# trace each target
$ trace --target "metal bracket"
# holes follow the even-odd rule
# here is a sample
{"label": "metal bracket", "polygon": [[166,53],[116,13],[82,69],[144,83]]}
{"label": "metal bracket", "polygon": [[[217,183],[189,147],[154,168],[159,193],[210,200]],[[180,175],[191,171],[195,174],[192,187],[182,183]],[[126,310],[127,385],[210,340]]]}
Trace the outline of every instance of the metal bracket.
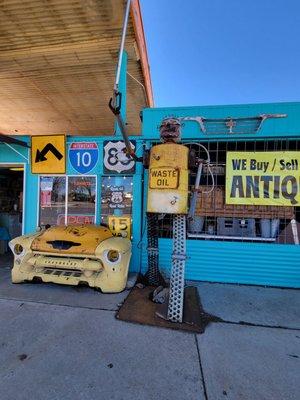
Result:
{"label": "metal bracket", "polygon": [[120,92],[114,92],[114,96],[110,98],[109,103],[109,107],[112,112],[116,115],[119,115],[120,113],[122,101],[122,93]]}
{"label": "metal bracket", "polygon": [[172,254],[172,260],[186,260],[187,258],[186,254]]}

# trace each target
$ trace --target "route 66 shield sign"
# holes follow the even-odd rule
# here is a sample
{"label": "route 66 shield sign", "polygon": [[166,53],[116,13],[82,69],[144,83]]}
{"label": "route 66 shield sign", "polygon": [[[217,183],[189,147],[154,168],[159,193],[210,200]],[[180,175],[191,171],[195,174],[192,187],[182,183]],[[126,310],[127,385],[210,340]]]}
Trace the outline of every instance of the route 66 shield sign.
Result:
{"label": "route 66 shield sign", "polygon": [[[125,173],[127,174],[135,172],[135,161],[130,158],[125,152],[126,151],[126,147],[123,141],[104,141],[103,147],[104,155],[103,160],[104,158],[104,173],[115,173],[120,174]],[[131,145],[134,150],[135,148],[135,141],[130,141]]]}

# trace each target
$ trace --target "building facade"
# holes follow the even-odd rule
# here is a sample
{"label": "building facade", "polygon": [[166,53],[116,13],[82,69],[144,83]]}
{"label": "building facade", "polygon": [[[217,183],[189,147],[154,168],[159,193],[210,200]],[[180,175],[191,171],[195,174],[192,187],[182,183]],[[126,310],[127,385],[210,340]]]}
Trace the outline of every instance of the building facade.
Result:
{"label": "building facade", "polygon": [[[151,109],[144,109],[142,115],[142,135],[129,137],[139,157],[143,152],[159,141],[158,127],[162,119],[169,116],[188,119],[183,121],[182,142],[195,151],[199,159],[207,160],[207,153],[199,144],[205,147],[211,160],[203,165],[194,220],[187,224],[187,254],[186,279],[194,280],[287,287],[300,287],[300,251],[298,233],[299,210],[297,197],[300,176],[297,163],[300,140],[300,103],[275,103],[269,104]],[[5,169],[8,176],[23,173],[22,210],[18,204],[13,211],[21,221],[22,233],[30,233],[41,227],[57,224],[106,223],[117,234],[123,233],[132,239],[133,247],[131,270],[144,272],[147,267],[146,222],[146,204],[148,172],[140,163],[135,163],[124,156],[122,137],[118,135],[102,137],[68,136],[66,145],[67,163],[66,174],[55,175],[31,174],[30,150],[16,145],[8,146],[0,143],[0,172]],[[263,193],[260,200],[255,194],[255,187],[246,203],[239,199],[232,205],[228,199],[228,180],[232,170],[231,154],[239,155],[243,160],[264,156],[266,161],[278,156],[284,164],[286,155],[292,154],[292,164],[286,163],[289,175],[284,175],[286,191],[276,195],[273,204],[271,193]],[[239,124],[240,119],[271,114],[279,115],[283,118],[267,118],[259,127],[251,126],[249,131],[231,133],[229,124],[219,133],[209,133],[209,120],[223,119],[229,116]],[[159,223],[160,266],[165,275],[169,275],[171,254],[172,222],[168,216],[160,215]],[[190,170],[190,191],[194,187],[196,170]],[[201,117],[208,128],[202,130],[195,117]],[[241,188],[237,187],[235,193],[241,195]],[[31,138],[23,137],[29,144]]]}

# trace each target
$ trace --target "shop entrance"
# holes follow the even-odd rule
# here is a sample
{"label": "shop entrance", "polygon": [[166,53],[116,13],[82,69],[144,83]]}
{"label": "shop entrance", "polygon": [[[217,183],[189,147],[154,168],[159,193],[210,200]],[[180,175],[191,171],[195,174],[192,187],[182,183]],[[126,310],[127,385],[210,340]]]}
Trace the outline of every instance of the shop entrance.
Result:
{"label": "shop entrance", "polygon": [[23,204],[24,182],[24,164],[13,164],[5,163],[7,164],[0,163],[0,255],[9,254],[8,241],[23,234]]}

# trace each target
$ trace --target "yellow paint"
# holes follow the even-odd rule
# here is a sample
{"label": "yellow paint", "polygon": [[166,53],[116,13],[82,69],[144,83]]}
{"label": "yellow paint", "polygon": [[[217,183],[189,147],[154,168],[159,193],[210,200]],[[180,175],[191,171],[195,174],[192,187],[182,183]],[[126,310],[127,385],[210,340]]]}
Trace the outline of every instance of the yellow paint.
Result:
{"label": "yellow paint", "polygon": [[[50,228],[52,231],[46,235],[47,231],[31,235],[22,236],[14,239],[9,243],[10,247],[14,254],[14,263],[12,271],[12,283],[20,283],[26,281],[31,281],[35,278],[39,278],[44,282],[50,282],[68,285],[77,285],[80,283],[85,283],[92,287],[97,288],[106,293],[116,293],[124,290],[126,286],[129,266],[131,255],[131,243],[127,238],[114,237],[106,228],[100,227],[88,226],[89,230],[79,229],[81,236],[74,232],[74,227],[69,227],[72,232],[67,231],[63,239],[62,239],[63,227],[56,227]],[[78,241],[82,240],[82,246],[75,246],[67,251],[57,250],[45,251],[45,241],[49,238],[53,240],[69,240],[75,235]],[[119,252],[119,257],[115,262],[111,262],[107,256],[110,249]],[[19,254],[16,254],[15,247],[20,253],[20,244],[24,250]],[[44,238],[40,241],[36,241],[40,238]],[[57,235],[54,234],[57,229]],[[92,245],[88,244],[92,241]]]}
{"label": "yellow paint", "polygon": [[[31,136],[31,172],[34,174],[62,174],[66,173],[66,152],[65,135],[51,135],[47,136]],[[53,151],[48,151],[45,155],[46,160],[37,162],[36,157],[37,151],[42,152],[45,147],[50,142],[58,151],[63,157],[59,159],[51,152]]]}
{"label": "yellow paint", "polygon": [[183,214],[187,214],[188,196],[188,148],[183,145],[172,143],[167,143],[153,146],[150,152],[149,179],[147,205],[147,211],[154,213]]}
{"label": "yellow paint", "polygon": [[108,219],[109,228],[110,230],[114,236],[120,236],[125,237],[129,239],[131,238],[131,216],[125,216],[125,215],[120,217],[114,216],[109,216]]}
{"label": "yellow paint", "polygon": [[226,204],[249,205],[297,206],[300,204],[300,175],[299,171],[300,167],[300,152],[282,151],[280,152],[228,152],[226,162]]}
{"label": "yellow paint", "polygon": [[59,250],[60,253],[67,254],[94,254],[97,246],[105,239],[112,237],[112,234],[109,229],[101,226],[91,225],[71,225],[65,226],[62,225],[58,226],[54,226],[46,230],[33,241],[31,247],[33,251],[36,251],[52,253],[56,253],[57,251],[50,242],[55,241],[70,241],[79,244],[64,250]]}
{"label": "yellow paint", "polygon": [[149,170],[149,188],[152,189],[177,189],[179,184],[179,170],[178,170],[174,168],[152,168],[150,169]]}

